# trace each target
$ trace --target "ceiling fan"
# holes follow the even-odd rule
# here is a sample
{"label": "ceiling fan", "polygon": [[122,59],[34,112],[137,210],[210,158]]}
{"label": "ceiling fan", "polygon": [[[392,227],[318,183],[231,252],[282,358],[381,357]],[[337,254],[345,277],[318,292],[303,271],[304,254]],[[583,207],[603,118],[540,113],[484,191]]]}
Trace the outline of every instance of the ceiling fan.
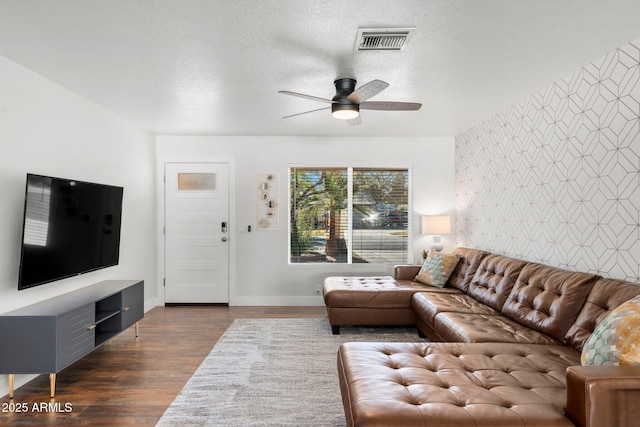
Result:
{"label": "ceiling fan", "polygon": [[356,80],[349,78],[341,78],[334,81],[336,90],[336,94],[332,99],[328,99],[289,91],[279,91],[279,93],[303,98],[331,104],[331,106],[295,114],[283,117],[288,118],[331,108],[333,118],[344,120],[350,125],[357,125],[361,124],[361,120],[359,112],[360,109],[394,111],[403,111],[420,110],[422,103],[377,101],[368,101],[366,100],[376,95],[388,87],[389,84],[380,80],[373,80],[356,89],[355,90]]}

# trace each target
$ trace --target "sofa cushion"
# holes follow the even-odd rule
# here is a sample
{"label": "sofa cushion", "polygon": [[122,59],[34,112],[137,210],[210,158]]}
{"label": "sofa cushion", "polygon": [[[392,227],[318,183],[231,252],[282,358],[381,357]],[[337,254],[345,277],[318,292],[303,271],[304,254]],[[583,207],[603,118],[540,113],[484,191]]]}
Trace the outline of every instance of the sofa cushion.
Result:
{"label": "sofa cushion", "polygon": [[574,272],[530,262],[523,268],[513,288],[502,309],[502,313],[514,320],[537,331],[542,332],[558,340],[563,340],[569,328],[575,320],[589,293],[596,276],[584,273]]}
{"label": "sofa cushion", "polygon": [[474,313],[494,315],[501,315],[497,311],[467,295],[462,293],[456,294],[453,293],[449,294],[428,292],[417,292],[412,297],[411,306],[417,316],[425,322],[429,326],[433,327],[435,317],[438,313],[445,312],[451,312]]}
{"label": "sofa cushion", "polygon": [[365,343],[344,343],[339,349],[337,357],[338,372],[347,425],[380,426],[384,425],[407,426],[539,426],[552,427],[573,425],[564,415],[566,396],[565,372],[568,367],[579,363],[579,353],[570,347],[491,343],[475,344],[447,343]]}
{"label": "sofa cushion", "polygon": [[488,256],[489,252],[476,249],[461,247],[459,247],[453,250],[454,255],[459,255],[460,259],[456,267],[450,276],[448,282],[448,286],[462,291],[466,293],[470,282],[484,257]]}
{"label": "sofa cushion", "polygon": [[581,356],[581,365],[608,366],[640,366],[640,295],[616,307],[596,328],[584,344]]}
{"label": "sofa cushion", "polygon": [[524,261],[503,256],[491,255],[487,255],[482,261],[471,281],[468,288],[467,293],[477,300],[499,311],[501,310],[522,269],[527,263]]}
{"label": "sofa cushion", "polygon": [[576,320],[571,326],[565,338],[565,343],[581,351],[585,340],[589,337],[596,327],[610,312],[621,304],[636,296],[640,295],[640,286],[634,283],[620,280],[604,278],[600,278],[595,282],[589,295]]}
{"label": "sofa cushion", "polygon": [[459,261],[459,257],[457,255],[433,251],[429,251],[429,254],[415,278],[414,280],[427,285],[442,288],[445,284]]}
{"label": "sofa cushion", "polygon": [[545,334],[532,329],[500,314],[494,315],[470,313],[443,312],[436,315],[433,326],[434,331],[446,342],[462,342],[469,343],[492,342],[561,345],[559,341]]}

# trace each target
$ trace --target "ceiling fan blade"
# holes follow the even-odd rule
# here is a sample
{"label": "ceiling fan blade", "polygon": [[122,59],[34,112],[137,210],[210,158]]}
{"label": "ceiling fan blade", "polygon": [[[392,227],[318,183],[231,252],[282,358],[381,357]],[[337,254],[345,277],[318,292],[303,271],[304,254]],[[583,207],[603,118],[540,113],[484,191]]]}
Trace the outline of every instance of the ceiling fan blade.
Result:
{"label": "ceiling fan blade", "polygon": [[324,107],[322,108],[321,108],[304,112],[298,113],[292,115],[284,116],[283,119],[284,119],[301,115],[316,112],[318,111],[330,109],[332,107]]}
{"label": "ceiling fan blade", "polygon": [[334,101],[327,99],[313,96],[289,91],[279,91],[277,92],[282,94],[299,97],[312,100],[328,103],[334,103]]}
{"label": "ceiling fan blade", "polygon": [[397,111],[404,111],[419,110],[422,105],[421,103],[399,102],[375,101],[371,101],[367,102],[360,103],[360,109],[374,110]]}
{"label": "ceiling fan blade", "polygon": [[359,114],[358,116],[352,119],[345,120],[349,126],[356,126],[361,124],[362,122],[361,117]]}
{"label": "ceiling fan blade", "polygon": [[385,89],[390,85],[383,81],[376,79],[354,90],[351,94],[347,96],[347,100],[358,104],[376,95]]}

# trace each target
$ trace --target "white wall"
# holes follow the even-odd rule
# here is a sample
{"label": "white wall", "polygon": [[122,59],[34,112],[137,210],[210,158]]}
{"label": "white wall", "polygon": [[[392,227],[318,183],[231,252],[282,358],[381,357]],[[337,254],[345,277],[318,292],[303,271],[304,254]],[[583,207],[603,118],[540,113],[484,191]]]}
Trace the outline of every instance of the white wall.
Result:
{"label": "white wall", "polygon": [[[288,167],[292,164],[327,166],[383,166],[412,168],[413,205],[412,223],[414,260],[419,263],[421,250],[431,244],[430,237],[420,235],[419,216],[423,214],[453,214],[454,202],[454,138],[338,138],[316,137],[249,137],[175,136],[157,136],[156,141],[156,152],[158,159],[158,202],[162,199],[162,165],[165,160],[229,159],[235,172],[233,176],[231,224],[230,305],[322,305],[321,297],[316,295],[315,288],[328,275],[355,275],[392,274],[392,267],[366,264],[342,265],[325,264],[307,265],[288,265],[288,229],[287,206]],[[256,230],[256,194],[258,173],[279,173],[279,192],[280,222],[278,231],[256,231],[249,233],[237,233],[237,224],[249,224]],[[446,249],[451,249],[453,238],[442,238]],[[158,213],[162,216],[161,205]]]}
{"label": "white wall", "polygon": [[[155,250],[154,140],[151,134],[130,124],[121,118],[18,65],[0,55],[0,192],[1,196],[0,213],[0,313],[5,312],[104,280],[114,278],[145,279],[146,307],[154,306],[156,301]],[[120,264],[103,270],[17,292],[18,269],[26,173],[28,172],[124,186],[124,193]],[[6,393],[6,382],[0,375],[0,395]],[[19,385],[25,380],[17,377],[15,382]]]}

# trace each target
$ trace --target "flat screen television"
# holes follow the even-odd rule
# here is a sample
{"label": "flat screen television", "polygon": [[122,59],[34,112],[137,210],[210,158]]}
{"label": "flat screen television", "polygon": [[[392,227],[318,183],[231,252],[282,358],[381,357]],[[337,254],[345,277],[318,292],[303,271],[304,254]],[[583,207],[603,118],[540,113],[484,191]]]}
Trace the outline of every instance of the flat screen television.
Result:
{"label": "flat screen television", "polygon": [[117,265],[119,261],[119,252],[123,191],[122,187],[31,174],[27,174],[20,264],[18,286],[20,290],[104,268]]}

